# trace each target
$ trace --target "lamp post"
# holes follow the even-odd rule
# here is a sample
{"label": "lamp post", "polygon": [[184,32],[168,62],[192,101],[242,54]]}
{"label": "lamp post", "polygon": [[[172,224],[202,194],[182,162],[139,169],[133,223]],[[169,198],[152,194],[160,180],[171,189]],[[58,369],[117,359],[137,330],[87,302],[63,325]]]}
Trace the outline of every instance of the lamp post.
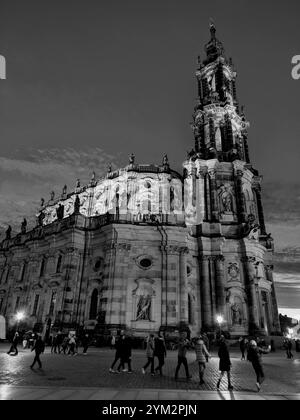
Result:
{"label": "lamp post", "polygon": [[224,321],[224,319],[222,315],[218,315],[216,318],[216,320],[219,326],[219,333],[221,337],[221,326]]}
{"label": "lamp post", "polygon": [[18,331],[19,327],[20,320],[21,322],[25,317],[25,313],[20,311],[19,313],[18,311],[15,317],[17,321],[17,326],[16,330]]}

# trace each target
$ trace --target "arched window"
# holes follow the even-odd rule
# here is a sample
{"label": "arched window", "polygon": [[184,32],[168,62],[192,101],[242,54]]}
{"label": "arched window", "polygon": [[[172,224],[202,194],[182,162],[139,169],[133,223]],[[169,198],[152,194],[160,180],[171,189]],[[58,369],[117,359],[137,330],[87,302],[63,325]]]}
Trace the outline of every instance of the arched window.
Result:
{"label": "arched window", "polygon": [[62,259],[62,255],[59,255],[57,262],[56,273],[61,273]]}
{"label": "arched window", "polygon": [[92,292],[90,307],[89,319],[96,319],[97,315],[98,303],[98,293],[97,289],[94,289],[93,294]]}

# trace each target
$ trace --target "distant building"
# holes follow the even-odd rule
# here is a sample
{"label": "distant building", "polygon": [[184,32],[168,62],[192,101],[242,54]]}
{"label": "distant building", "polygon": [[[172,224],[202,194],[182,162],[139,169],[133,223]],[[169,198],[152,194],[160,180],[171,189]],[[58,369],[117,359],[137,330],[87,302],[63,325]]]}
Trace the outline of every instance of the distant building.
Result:
{"label": "distant building", "polygon": [[225,57],[222,43],[215,36],[215,27],[211,25],[211,40],[205,45],[206,57],[197,70],[198,100],[194,110],[192,127],[196,143],[183,164],[182,175],[171,169],[166,154],[161,165],[137,164],[133,154],[126,168],[112,171],[110,167],[105,177],[97,180],[94,174],[89,184],[81,187],[79,179],[73,192],[67,193],[66,186],[58,198],[52,192],[49,202],[42,201],[37,217],[37,226],[28,232],[24,219],[21,231],[16,237],[10,237],[10,231],[0,246],[0,312],[12,326],[16,310],[22,309],[27,313],[26,327],[42,331],[47,337],[54,329],[90,328],[104,335],[126,328],[136,337],[161,330],[168,334],[174,334],[181,330],[197,335],[201,329],[212,333],[218,329],[216,318],[219,314],[224,318],[220,328],[234,336],[253,334],[274,334],[280,331],[273,277],[273,239],[266,233],[261,195],[261,177],[250,161],[247,137],[248,122],[238,103],[236,87],[236,72],[232,62]]}

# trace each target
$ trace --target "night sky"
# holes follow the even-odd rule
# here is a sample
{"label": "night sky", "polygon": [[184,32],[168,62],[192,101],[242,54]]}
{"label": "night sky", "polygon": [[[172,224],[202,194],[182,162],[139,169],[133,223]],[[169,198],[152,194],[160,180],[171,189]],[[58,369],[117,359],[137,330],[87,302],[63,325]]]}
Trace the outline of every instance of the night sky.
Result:
{"label": "night sky", "polygon": [[273,234],[277,253],[275,259],[277,292],[279,305],[283,312],[300,319],[300,188],[299,172],[300,146],[299,138],[300,128],[299,108],[300,82],[291,78],[291,57],[300,54],[299,20],[300,12],[299,1],[291,0],[287,2],[231,0],[224,1],[166,0],[54,1],[30,0],[24,1],[2,0],[0,7],[0,53],[7,59],[7,80],[0,80],[0,226],[5,229],[8,223],[18,226],[24,216],[30,218],[34,213],[42,196],[47,200],[52,189],[59,193],[66,182],[71,190],[77,178],[87,182],[93,169],[100,177],[110,160],[115,167],[126,166],[130,152],[135,152],[137,163],[161,163],[163,154],[167,153],[172,167],[181,171],[181,163],[193,145],[193,136],[189,125],[197,93],[195,73],[199,53],[204,59],[204,45],[209,39],[209,19],[213,19],[217,29],[217,37],[223,42],[227,56],[232,57],[238,73],[238,97],[251,124],[249,132],[249,144],[252,161],[264,176],[263,195],[268,230]]}

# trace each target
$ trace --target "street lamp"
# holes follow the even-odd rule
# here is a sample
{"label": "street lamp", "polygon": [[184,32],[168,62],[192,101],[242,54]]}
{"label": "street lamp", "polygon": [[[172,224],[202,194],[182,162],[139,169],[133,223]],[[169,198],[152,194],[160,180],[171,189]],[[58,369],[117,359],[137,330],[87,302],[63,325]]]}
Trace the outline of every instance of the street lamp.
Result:
{"label": "street lamp", "polygon": [[25,317],[25,313],[20,311],[19,313],[18,311],[15,317],[17,321],[17,332],[18,330],[20,321],[22,321]]}
{"label": "street lamp", "polygon": [[219,332],[221,336],[221,326],[224,321],[224,319],[222,315],[218,315],[216,318],[216,320],[219,326]]}

